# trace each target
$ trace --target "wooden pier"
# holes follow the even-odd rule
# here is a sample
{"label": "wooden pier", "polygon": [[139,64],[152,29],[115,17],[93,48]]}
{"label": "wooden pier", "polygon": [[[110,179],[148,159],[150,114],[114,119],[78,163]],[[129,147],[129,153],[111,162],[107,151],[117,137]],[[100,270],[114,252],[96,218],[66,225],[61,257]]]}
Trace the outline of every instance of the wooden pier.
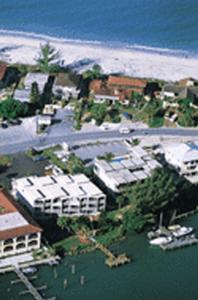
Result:
{"label": "wooden pier", "polygon": [[[19,268],[15,268],[15,272],[19,278],[24,284],[26,287],[28,291],[27,292],[28,292],[33,296],[35,300],[44,300],[44,299],[40,294],[38,291],[32,284],[29,280],[23,273]],[[25,292],[27,291],[23,291]]]}
{"label": "wooden pier", "polygon": [[[24,283],[25,287],[26,285],[27,290],[20,292],[20,295],[27,295],[25,294],[29,293],[33,296],[35,300],[45,300],[45,298],[43,298],[39,292],[47,288],[46,284],[38,288],[35,288],[30,281],[23,273],[20,269],[16,267],[14,270],[16,274],[19,278],[19,279],[12,282],[12,284],[13,284],[19,281]],[[53,297],[49,299],[47,300],[55,300],[56,298],[57,297]]]}
{"label": "wooden pier", "polygon": [[97,243],[97,248],[101,250],[106,256],[105,264],[109,267],[117,267],[121,265],[123,265],[130,262],[130,258],[124,253],[117,256],[113,254],[110,250],[101,244],[99,243]]}

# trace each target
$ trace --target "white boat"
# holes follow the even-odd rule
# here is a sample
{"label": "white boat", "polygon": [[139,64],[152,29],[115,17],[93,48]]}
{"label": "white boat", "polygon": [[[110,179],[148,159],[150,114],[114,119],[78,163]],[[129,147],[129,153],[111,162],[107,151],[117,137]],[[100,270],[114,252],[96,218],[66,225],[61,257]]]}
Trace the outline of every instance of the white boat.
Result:
{"label": "white boat", "polygon": [[34,267],[26,267],[28,268],[23,268],[22,271],[24,274],[32,274],[36,272],[38,270]]}
{"label": "white boat", "polygon": [[156,238],[149,241],[150,244],[153,245],[157,245],[161,246],[159,245],[164,245],[169,243],[173,241],[171,240],[173,240],[171,236],[163,236]]}
{"label": "white boat", "polygon": [[173,226],[169,226],[168,229],[172,234],[174,237],[178,238],[189,234],[192,233],[193,229],[192,227],[189,227],[177,225],[171,225]]}

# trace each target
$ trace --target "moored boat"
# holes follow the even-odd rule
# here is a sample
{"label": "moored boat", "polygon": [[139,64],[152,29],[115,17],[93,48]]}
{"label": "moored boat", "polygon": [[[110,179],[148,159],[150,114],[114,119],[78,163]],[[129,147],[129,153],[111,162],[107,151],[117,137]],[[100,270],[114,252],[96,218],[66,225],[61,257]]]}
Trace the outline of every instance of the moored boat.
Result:
{"label": "moored boat", "polygon": [[151,240],[148,242],[152,245],[156,245],[160,246],[161,245],[165,245],[171,242],[173,241],[171,240],[173,240],[171,236],[160,236],[162,237],[158,237]]}
{"label": "moored boat", "polygon": [[191,227],[181,226],[177,224],[178,225],[173,225],[168,227],[168,229],[172,235],[176,238],[177,238],[188,235],[193,232],[193,228]]}
{"label": "moored boat", "polygon": [[36,272],[37,270],[37,268],[33,267],[26,267],[28,268],[23,268],[22,271],[24,274],[32,274]]}

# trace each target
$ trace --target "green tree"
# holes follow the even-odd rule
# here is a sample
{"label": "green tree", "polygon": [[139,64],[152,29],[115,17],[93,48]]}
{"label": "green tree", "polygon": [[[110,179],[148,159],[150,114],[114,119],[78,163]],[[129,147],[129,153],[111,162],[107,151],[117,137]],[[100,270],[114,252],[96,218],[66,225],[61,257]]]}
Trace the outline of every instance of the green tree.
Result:
{"label": "green tree", "polygon": [[36,104],[34,105],[39,106],[39,102],[40,98],[39,90],[37,82],[33,82],[31,88],[31,92],[30,97],[31,103]]}
{"label": "green tree", "polygon": [[67,229],[69,233],[71,230],[71,228],[70,228],[72,220],[70,219],[72,218],[68,218],[64,216],[62,216],[57,219],[57,224],[61,229],[62,230]]}
{"label": "green tree", "polygon": [[[175,200],[178,196],[178,191],[177,187],[178,183],[173,175],[173,174],[160,168],[153,171],[153,175],[149,177],[143,182],[139,182],[134,185],[129,187],[123,191],[124,196],[128,199],[129,203],[131,203],[131,209],[127,213],[125,222],[126,220],[127,227],[132,227],[140,230],[141,226],[143,226],[148,223],[153,223],[156,219],[160,212],[168,208]],[[137,220],[137,227],[134,225]],[[129,223],[131,218],[131,225]]]}
{"label": "green tree", "polygon": [[83,78],[86,79],[92,80],[94,79],[98,79],[102,77],[102,69],[100,65],[96,64],[94,64],[91,70],[88,70],[83,73]]}
{"label": "green tree", "polygon": [[91,113],[92,117],[96,120],[97,125],[99,125],[103,122],[105,117],[107,113],[107,107],[106,103],[98,104],[100,103],[94,103],[92,107],[91,108]]}
{"label": "green tree", "polygon": [[40,71],[48,73],[52,71],[53,71],[54,66],[56,66],[60,58],[60,52],[55,49],[48,41],[46,44],[42,45],[40,45],[40,49],[39,58],[37,59],[37,63],[39,67]]}
{"label": "green tree", "polygon": [[14,119],[19,117],[23,117],[27,115],[28,111],[28,105],[25,103],[21,103],[21,102],[10,97],[0,103],[0,116],[7,119]]}
{"label": "green tree", "polygon": [[66,167],[67,171],[71,174],[75,174],[84,172],[85,167],[83,161],[78,157],[74,154],[72,154],[74,153],[70,154],[69,158],[66,164]]}
{"label": "green tree", "polygon": [[121,208],[125,203],[125,199],[123,195],[122,194],[116,197],[116,202],[118,205],[118,209],[122,209]]}
{"label": "green tree", "polygon": [[190,110],[189,110],[185,112],[180,116],[178,118],[178,124],[183,127],[192,127],[194,126],[194,122],[192,114]]}

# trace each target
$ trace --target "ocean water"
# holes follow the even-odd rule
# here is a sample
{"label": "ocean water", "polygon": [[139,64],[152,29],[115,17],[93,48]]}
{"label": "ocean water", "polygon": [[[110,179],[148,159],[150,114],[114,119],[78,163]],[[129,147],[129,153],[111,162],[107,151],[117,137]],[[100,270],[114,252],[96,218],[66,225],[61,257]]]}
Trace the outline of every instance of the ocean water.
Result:
{"label": "ocean water", "polygon": [[118,46],[122,45],[130,47],[135,47],[148,50],[152,50],[156,48],[165,49],[171,49],[175,51],[185,51],[198,54],[198,0],[116,0],[112,1],[108,0],[55,0],[0,0],[0,29],[25,32],[48,35],[61,38],[85,41],[92,41],[105,43],[111,46]]}

